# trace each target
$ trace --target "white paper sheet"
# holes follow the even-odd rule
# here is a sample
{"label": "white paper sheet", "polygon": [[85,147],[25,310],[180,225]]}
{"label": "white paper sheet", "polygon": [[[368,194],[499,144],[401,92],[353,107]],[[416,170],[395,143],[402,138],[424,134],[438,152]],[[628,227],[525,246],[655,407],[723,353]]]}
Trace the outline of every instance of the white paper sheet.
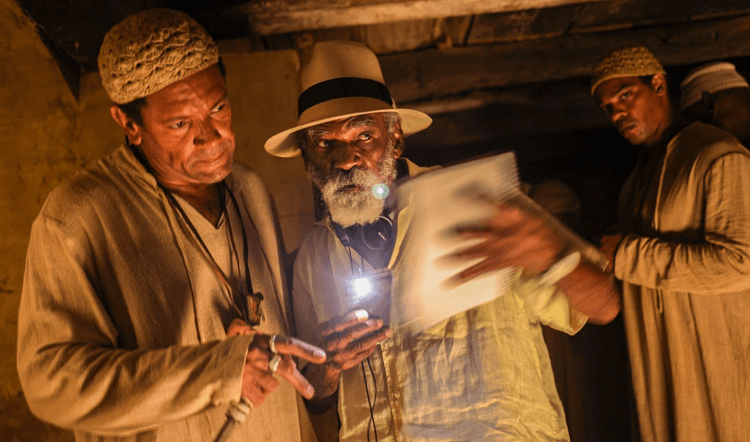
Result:
{"label": "white paper sheet", "polygon": [[399,263],[399,275],[394,281],[391,327],[395,329],[403,327],[413,332],[418,332],[454,315],[495,299],[505,292],[515,269],[509,268],[490,272],[460,284],[455,284],[455,276],[479,261],[450,259],[455,252],[468,248],[476,241],[460,237],[454,233],[458,226],[483,224],[497,212],[486,200],[503,201],[518,194],[518,176],[513,152],[495,156],[437,170],[408,181],[397,189],[399,206],[412,212]]}

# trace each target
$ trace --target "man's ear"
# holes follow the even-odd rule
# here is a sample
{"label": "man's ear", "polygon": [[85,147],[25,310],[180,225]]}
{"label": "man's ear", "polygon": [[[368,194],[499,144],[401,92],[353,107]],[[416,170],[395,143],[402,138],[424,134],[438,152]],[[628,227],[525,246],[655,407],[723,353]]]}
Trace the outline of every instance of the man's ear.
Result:
{"label": "man's ear", "polygon": [[652,88],[660,95],[667,93],[667,83],[666,79],[663,74],[657,72],[652,78]]}
{"label": "man's ear", "polygon": [[402,155],[404,146],[404,140],[403,133],[399,122],[394,128],[390,135],[393,142],[394,148],[394,158],[398,159]]}
{"label": "man's ear", "polygon": [[130,144],[134,145],[138,145],[141,143],[142,135],[142,128],[133,120],[124,113],[120,107],[113,103],[110,107],[110,114],[117,124],[123,129]]}
{"label": "man's ear", "polygon": [[306,149],[300,149],[300,156],[302,157],[304,166],[306,170],[307,170],[309,163],[309,157],[308,153]]}
{"label": "man's ear", "polygon": [[716,115],[716,107],[713,94],[707,91],[703,91],[701,98],[701,103],[705,110],[708,116],[713,120],[715,119]]}

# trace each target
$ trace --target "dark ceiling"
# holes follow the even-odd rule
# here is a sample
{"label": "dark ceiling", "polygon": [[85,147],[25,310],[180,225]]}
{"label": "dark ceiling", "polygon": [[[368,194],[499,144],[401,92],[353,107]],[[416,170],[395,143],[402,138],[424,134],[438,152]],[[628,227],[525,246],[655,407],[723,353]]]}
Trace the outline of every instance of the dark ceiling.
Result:
{"label": "dark ceiling", "polygon": [[129,14],[152,7],[168,7],[185,11],[199,21],[218,40],[246,39],[254,50],[304,49],[316,41],[330,39],[352,39],[366,44],[378,53],[388,85],[399,106],[421,109],[433,116],[440,130],[430,130],[412,138],[410,145],[433,152],[447,152],[446,161],[456,149],[481,153],[499,144],[530,137],[595,130],[607,124],[588,94],[588,75],[591,67],[605,51],[629,41],[647,45],[664,63],[672,80],[678,82],[688,69],[708,60],[727,59],[735,62],[743,74],[750,68],[750,3],[746,0],[333,0],[222,0],[206,1],[138,0],[71,0],[60,2],[45,0],[15,0],[37,24],[44,41],[52,49],[73,92],[77,93],[79,74],[95,70],[97,50],[107,30]]}

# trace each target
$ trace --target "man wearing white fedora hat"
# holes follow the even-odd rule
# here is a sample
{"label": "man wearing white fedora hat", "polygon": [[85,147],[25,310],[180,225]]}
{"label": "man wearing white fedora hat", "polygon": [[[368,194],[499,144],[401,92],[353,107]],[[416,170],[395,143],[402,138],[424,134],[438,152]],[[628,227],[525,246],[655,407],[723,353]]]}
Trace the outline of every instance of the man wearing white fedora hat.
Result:
{"label": "man wearing white fedora hat", "polygon": [[[327,210],[325,218],[306,236],[294,266],[293,301],[297,337],[328,349],[329,359],[323,366],[308,365],[303,371],[316,388],[315,398],[307,403],[312,411],[326,409],[338,402],[341,441],[386,440],[568,440],[568,433],[538,323],[515,292],[452,317],[415,336],[387,328],[391,297],[389,278],[407,278],[409,271],[398,264],[406,221],[383,197],[386,188],[402,177],[413,177],[430,171],[402,158],[404,137],[429,127],[432,119],[418,111],[395,108],[375,54],[362,44],[346,41],[330,41],[314,44],[301,66],[297,125],[270,138],[264,146],[269,153],[283,157],[302,155],[312,181],[320,191]],[[552,266],[562,245],[546,224],[516,209],[498,207],[498,215],[483,231],[463,232],[485,240],[462,256],[485,258],[482,262],[461,275],[468,279],[493,269],[515,265],[540,272]],[[561,286],[582,294],[581,281],[586,280],[588,289],[575,306],[597,322],[608,322],[618,313],[619,305],[611,277],[582,266],[570,275]],[[371,276],[376,288],[384,290],[378,300],[357,310],[341,313],[341,302],[349,296],[348,280],[362,274]],[[586,316],[569,305],[558,318],[558,327],[572,333],[582,326]],[[534,289],[555,291],[554,287],[536,285]]]}

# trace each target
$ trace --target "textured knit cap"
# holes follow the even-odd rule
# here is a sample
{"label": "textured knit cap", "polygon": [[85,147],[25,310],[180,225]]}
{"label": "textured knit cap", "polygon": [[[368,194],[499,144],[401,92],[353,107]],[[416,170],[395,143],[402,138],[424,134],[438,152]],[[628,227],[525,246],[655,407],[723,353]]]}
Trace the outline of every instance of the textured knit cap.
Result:
{"label": "textured knit cap", "polygon": [[681,91],[681,99],[679,109],[681,113],[683,110],[702,99],[703,92],[712,93],[722,90],[734,88],[749,88],[748,82],[736,71],[734,64],[724,62],[716,62],[707,64],[695,69],[686,75],[685,79],[680,83]]}
{"label": "textured knit cap", "polygon": [[123,104],[145,97],[173,83],[183,79],[218,62],[219,56],[218,48],[212,39],[202,27],[187,15],[181,12],[168,9],[151,9],[128,17],[114,27],[106,34],[98,55],[98,64],[103,86],[114,103]]}
{"label": "textured knit cap", "polygon": [[396,108],[389,91],[385,83],[377,57],[371,50],[362,44],[351,41],[323,41],[313,45],[307,57],[303,60],[299,75],[298,118],[296,126],[270,137],[265,144],[265,148],[268,153],[281,157],[293,157],[301,154],[294,132],[320,124],[363,114],[393,112],[401,116],[401,129],[405,136],[418,132],[428,127],[432,121],[430,117],[416,110]]}
{"label": "textured knit cap", "polygon": [[613,78],[647,76],[661,73],[666,75],[664,68],[652,53],[645,47],[638,45],[629,45],[612,51],[607,54],[597,63],[593,69],[591,83],[591,94],[593,95],[597,86],[603,82]]}

